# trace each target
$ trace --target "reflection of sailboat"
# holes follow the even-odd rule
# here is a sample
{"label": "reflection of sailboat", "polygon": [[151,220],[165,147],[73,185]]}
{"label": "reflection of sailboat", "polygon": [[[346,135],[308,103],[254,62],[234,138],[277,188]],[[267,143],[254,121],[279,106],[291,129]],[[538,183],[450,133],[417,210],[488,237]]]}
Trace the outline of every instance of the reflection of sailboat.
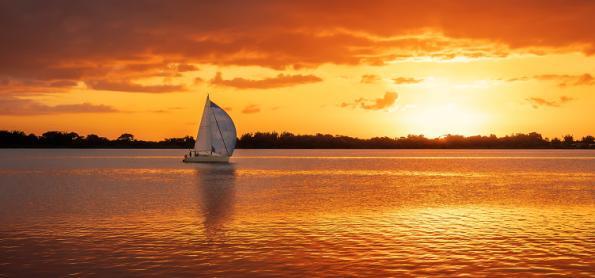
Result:
{"label": "reflection of sailboat", "polygon": [[237,134],[235,126],[231,118],[223,109],[213,102],[207,97],[205,105],[200,123],[196,142],[193,150],[190,151],[189,154],[185,155],[184,162],[195,162],[199,163],[216,162],[228,162],[235,148]]}
{"label": "reflection of sailboat", "polygon": [[212,236],[217,234],[232,214],[235,194],[235,170],[233,165],[204,165],[203,167],[197,168],[198,184],[200,190],[202,207],[202,211],[204,218],[205,231],[208,235]]}

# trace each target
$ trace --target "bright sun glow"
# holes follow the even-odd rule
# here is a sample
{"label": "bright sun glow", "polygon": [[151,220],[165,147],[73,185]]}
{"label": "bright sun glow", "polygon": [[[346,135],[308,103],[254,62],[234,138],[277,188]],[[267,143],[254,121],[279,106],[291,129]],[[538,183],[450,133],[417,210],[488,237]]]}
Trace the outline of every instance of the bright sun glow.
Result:
{"label": "bright sun glow", "polygon": [[413,107],[405,113],[403,121],[414,134],[423,134],[429,137],[435,137],[450,134],[471,135],[480,134],[482,130],[482,126],[486,121],[487,116],[479,112],[470,110],[453,103],[449,103],[442,105],[438,105],[419,107]]}

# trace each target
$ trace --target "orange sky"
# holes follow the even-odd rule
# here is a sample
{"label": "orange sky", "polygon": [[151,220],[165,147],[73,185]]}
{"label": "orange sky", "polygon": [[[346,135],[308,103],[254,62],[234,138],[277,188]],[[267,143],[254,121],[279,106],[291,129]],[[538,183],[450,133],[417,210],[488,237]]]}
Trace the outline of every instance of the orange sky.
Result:
{"label": "orange sky", "polygon": [[206,93],[210,92],[214,101],[228,110],[241,133],[259,131],[289,131],[297,133],[330,133],[363,137],[420,134],[432,137],[448,134],[506,134],[535,131],[550,137],[572,134],[577,137],[595,133],[595,1],[215,1],[211,3],[190,1],[1,1],[0,11],[0,129],[22,130],[39,134],[49,130],[75,131],[82,135],[94,133],[113,138],[125,132],[150,140],[195,134]]}

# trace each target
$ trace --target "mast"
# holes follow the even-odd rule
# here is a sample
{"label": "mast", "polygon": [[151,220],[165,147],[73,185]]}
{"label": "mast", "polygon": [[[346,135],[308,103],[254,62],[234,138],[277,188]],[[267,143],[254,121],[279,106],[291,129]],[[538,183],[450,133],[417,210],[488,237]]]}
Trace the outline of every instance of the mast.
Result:
{"label": "mast", "polygon": [[209,118],[211,107],[211,102],[208,94],[207,96],[198,131],[197,135],[197,139],[195,143],[194,150],[197,152],[211,152],[212,148],[212,131],[211,122]]}

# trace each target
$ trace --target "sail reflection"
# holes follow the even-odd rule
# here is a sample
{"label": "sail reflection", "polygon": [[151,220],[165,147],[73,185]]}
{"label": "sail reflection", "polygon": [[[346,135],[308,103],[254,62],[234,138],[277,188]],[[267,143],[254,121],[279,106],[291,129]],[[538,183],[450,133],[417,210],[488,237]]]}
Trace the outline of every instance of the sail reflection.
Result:
{"label": "sail reflection", "polygon": [[222,235],[225,230],[225,224],[232,218],[235,196],[235,169],[233,164],[202,164],[197,166],[196,171],[197,179],[197,183],[201,197],[201,202],[202,212],[204,219],[204,225],[205,235],[210,238]]}

